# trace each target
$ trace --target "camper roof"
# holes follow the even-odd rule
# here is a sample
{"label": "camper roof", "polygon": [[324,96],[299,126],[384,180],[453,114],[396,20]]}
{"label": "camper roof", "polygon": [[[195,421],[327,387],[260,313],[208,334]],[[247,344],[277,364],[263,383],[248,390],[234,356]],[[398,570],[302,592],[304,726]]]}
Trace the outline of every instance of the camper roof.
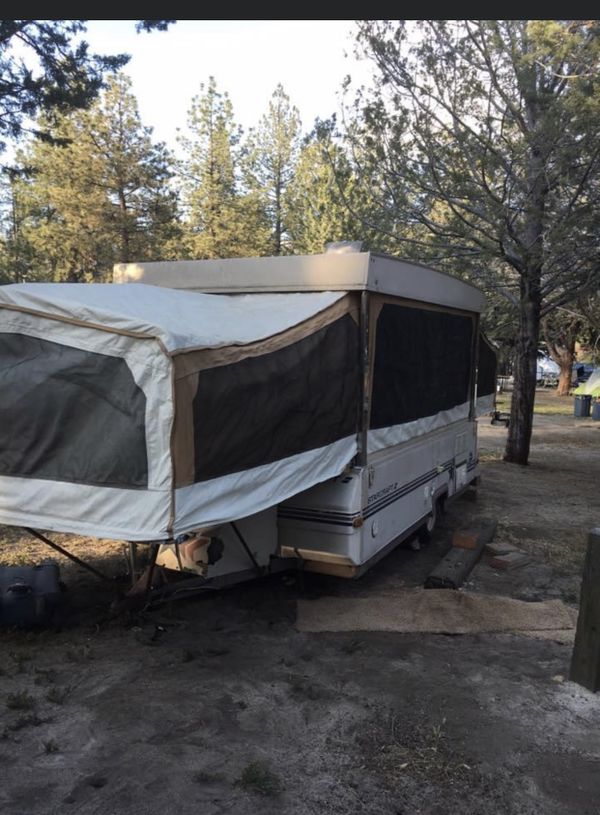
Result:
{"label": "camper roof", "polygon": [[170,354],[191,348],[216,348],[231,345],[246,345],[280,333],[307,320],[331,306],[343,297],[343,292],[262,294],[231,297],[194,292],[186,292],[146,285],[117,287],[110,284],[52,283],[7,284],[0,288],[0,309],[6,309],[144,338],[158,338]]}
{"label": "camper roof", "polygon": [[131,263],[114,265],[114,283],[138,283],[212,293],[302,292],[364,290],[397,296],[408,299],[479,312],[483,309],[484,295],[479,289],[457,278],[422,265],[383,255],[366,252],[329,252],[315,255]]}

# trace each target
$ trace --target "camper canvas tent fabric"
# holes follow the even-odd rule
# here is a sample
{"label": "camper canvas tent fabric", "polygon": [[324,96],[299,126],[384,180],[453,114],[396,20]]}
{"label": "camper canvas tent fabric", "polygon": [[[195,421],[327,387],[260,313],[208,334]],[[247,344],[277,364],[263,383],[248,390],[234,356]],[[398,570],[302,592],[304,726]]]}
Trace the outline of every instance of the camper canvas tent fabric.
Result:
{"label": "camper canvas tent fabric", "polygon": [[356,453],[358,328],[348,297],[338,292],[225,296],[180,292],[146,285],[20,284],[0,288],[0,522],[131,540],[163,539],[200,525],[209,526],[258,511],[340,472]]}
{"label": "camper canvas tent fabric", "polygon": [[589,377],[589,378],[572,391],[574,395],[589,395],[595,398],[600,398],[600,370],[595,370]]}
{"label": "camper canvas tent fabric", "polygon": [[[258,512],[343,472],[355,458],[366,415],[369,452],[380,450],[469,415],[475,408],[474,368],[480,294],[470,286],[422,267],[428,287],[441,280],[439,300],[453,302],[450,307],[370,292],[369,376],[364,380],[360,290],[220,294],[185,291],[145,284],[17,284],[0,287],[0,523],[136,541],[164,540],[194,529],[212,527]],[[494,397],[495,381],[493,350],[481,344],[477,402]],[[363,387],[368,391],[369,414],[364,414]],[[419,268],[408,282],[417,291]],[[469,297],[469,309],[453,304]],[[416,364],[415,348],[424,349]]]}

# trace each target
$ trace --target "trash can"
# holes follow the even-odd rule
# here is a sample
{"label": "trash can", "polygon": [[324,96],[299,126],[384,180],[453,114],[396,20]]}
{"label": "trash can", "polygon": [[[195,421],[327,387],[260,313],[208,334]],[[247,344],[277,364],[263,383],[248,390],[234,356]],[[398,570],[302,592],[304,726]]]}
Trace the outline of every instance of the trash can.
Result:
{"label": "trash can", "polygon": [[600,421],[600,401],[597,400],[593,402],[591,410],[591,418],[594,420]]}
{"label": "trash can", "polygon": [[574,414],[575,417],[590,417],[590,412],[591,402],[592,398],[591,395],[575,395]]}

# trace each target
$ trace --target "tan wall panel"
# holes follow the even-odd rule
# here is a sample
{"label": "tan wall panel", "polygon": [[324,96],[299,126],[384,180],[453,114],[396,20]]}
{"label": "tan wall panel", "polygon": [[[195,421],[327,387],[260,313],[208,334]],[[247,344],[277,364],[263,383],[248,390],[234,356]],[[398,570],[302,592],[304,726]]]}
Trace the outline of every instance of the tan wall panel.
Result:
{"label": "tan wall panel", "polygon": [[195,469],[195,454],[193,416],[193,401],[197,391],[199,378],[198,373],[193,373],[175,381],[175,414],[172,451],[173,455],[174,481],[176,488],[194,483]]}

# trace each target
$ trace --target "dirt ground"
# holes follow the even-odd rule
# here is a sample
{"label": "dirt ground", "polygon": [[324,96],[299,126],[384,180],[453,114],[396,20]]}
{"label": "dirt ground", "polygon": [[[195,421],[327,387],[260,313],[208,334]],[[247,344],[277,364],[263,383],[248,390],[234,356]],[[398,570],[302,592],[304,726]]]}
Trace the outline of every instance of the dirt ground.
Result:
{"label": "dirt ground", "polygon": [[[511,541],[534,556],[530,564],[510,572],[494,571],[485,556],[471,574],[464,590],[508,595],[526,600],[557,598],[576,605],[587,531],[600,524],[600,423],[565,415],[536,415],[530,466],[518,467],[501,461],[506,429],[480,420],[481,483],[476,501],[461,499],[450,505],[430,545],[417,551],[401,546],[355,583],[307,575],[299,582],[273,577],[147,612],[113,617],[107,612],[112,590],[60,558],[61,573],[68,587],[69,612],[61,631],[0,632],[0,810],[7,815],[203,813],[236,813],[439,815],[460,812],[466,815],[597,815],[600,811],[600,698],[567,680],[572,646],[513,634],[453,636],[372,632],[301,634],[294,626],[297,599],[331,595],[364,597],[420,584],[449,547],[452,530],[483,518],[498,518],[497,540]],[[113,574],[126,567],[121,545],[71,539],[71,548]],[[49,558],[47,549],[6,528],[0,553],[3,563],[29,563]],[[553,393],[539,393],[540,404],[554,398]]]}

